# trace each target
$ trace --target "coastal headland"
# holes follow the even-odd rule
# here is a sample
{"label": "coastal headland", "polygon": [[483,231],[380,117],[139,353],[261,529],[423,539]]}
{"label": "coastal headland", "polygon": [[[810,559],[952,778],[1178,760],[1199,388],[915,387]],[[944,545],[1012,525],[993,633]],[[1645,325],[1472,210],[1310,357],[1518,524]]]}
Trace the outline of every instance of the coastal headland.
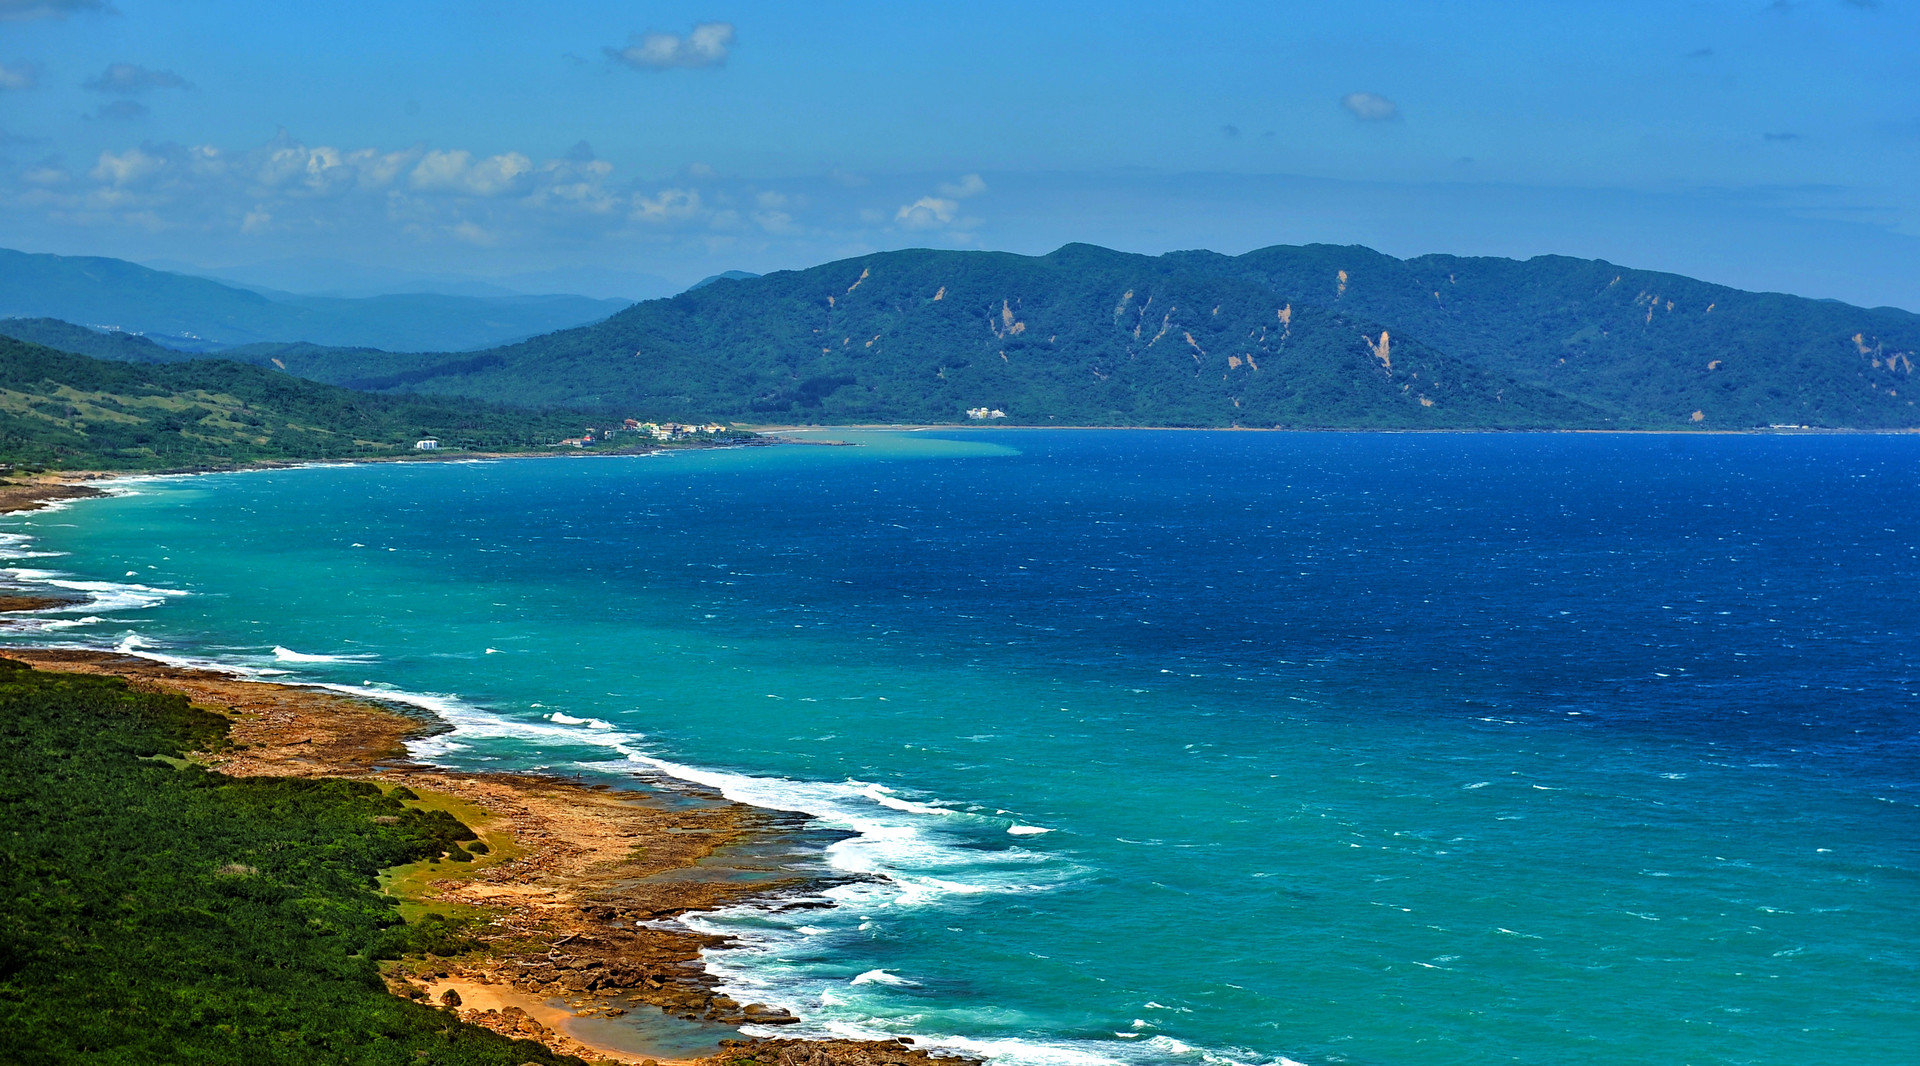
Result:
{"label": "coastal headland", "polygon": [[[318,689],[257,681],[101,650],[11,648],[4,655],[42,671],[117,677],[139,690],[176,694],[229,722],[228,745],[192,757],[208,769],[237,778],[343,778],[374,782],[414,807],[448,812],[476,832],[469,861],[433,859],[387,870],[380,883],[410,921],[438,922],[454,933],[445,953],[406,956],[383,966],[382,976],[393,995],[443,1006],[464,1021],[595,1063],[681,1062],[720,1066],[746,1061],[787,1066],[932,1062],[935,1057],[902,1041],[717,1039],[728,1028],[746,1025],[778,1026],[799,1021],[781,1008],[737,1003],[717,991],[699,956],[725,942],[670,923],[676,916],[802,887],[798,879],[742,880],[724,862],[727,850],[786,831],[784,816],[712,796],[664,795],[529,774],[453,772],[409,760],[405,741],[445,727],[427,717]],[[662,1051],[699,1045],[702,1032],[713,1037],[706,1054]],[[648,1025],[594,1024],[633,1014]]]}

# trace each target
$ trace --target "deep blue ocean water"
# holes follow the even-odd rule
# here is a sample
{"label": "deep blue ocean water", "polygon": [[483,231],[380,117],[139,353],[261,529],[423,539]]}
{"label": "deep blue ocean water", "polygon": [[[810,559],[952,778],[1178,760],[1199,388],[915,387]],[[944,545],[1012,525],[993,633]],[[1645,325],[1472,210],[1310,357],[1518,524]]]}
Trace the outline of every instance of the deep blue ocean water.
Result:
{"label": "deep blue ocean water", "polygon": [[7,519],[16,581],[86,590],[93,602],[0,635],[0,640],[116,646],[404,697],[435,708],[457,728],[418,752],[443,764],[684,779],[849,832],[817,862],[873,877],[829,889],[833,909],[737,911],[696,920],[745,944],[709,959],[741,1000],[786,1004],[815,1032],[904,1034],[1021,1063],[1897,1063],[1920,1053],[1920,437],[1870,436],[1375,435],[1078,431],[831,433],[860,447],[776,447],[644,457],[329,467],[131,482],[125,495]]}

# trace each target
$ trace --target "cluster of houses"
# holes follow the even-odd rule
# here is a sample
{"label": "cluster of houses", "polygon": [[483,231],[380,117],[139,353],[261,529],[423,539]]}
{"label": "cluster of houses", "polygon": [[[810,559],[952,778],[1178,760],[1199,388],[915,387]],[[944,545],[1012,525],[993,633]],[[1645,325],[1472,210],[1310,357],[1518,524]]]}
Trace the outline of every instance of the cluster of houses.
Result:
{"label": "cluster of houses", "polygon": [[629,417],[620,426],[604,428],[587,427],[583,436],[561,440],[556,446],[586,447],[611,440],[618,435],[628,433],[646,434],[656,441],[673,441],[725,433],[727,427],[717,423],[697,424],[641,422]]}
{"label": "cluster of houses", "polygon": [[984,407],[966,409],[968,419],[977,420],[1005,419],[1007,415],[1003,410]]}

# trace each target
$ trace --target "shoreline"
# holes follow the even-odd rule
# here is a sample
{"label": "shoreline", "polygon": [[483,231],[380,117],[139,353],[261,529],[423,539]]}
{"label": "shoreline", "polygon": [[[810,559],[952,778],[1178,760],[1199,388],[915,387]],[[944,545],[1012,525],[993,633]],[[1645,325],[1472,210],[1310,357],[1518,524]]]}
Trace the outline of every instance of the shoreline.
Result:
{"label": "shoreline", "polygon": [[[728,947],[728,938],[661,925],[681,915],[803,893],[814,880],[797,873],[752,881],[723,865],[701,869],[708,859],[797,830],[806,818],[737,802],[679,781],[666,791],[583,782],[535,772],[459,772],[413,761],[405,742],[451,729],[428,708],[343,694],[317,685],[258,680],[216,667],[179,665],[131,651],[50,646],[0,646],[0,655],[46,671],[117,676],[136,688],[177,694],[230,720],[232,748],[194,756],[207,768],[235,776],[348,778],[411,788],[424,806],[446,810],[476,830],[489,852],[458,868],[435,861],[383,871],[381,882],[409,922],[427,913],[467,920],[478,949],[447,957],[408,957],[388,966],[382,974],[391,994],[442,1005],[464,1021],[592,1062],[628,1066],[969,1066],[982,1060],[949,1050],[913,1048],[911,1038],[875,1041],[823,1038],[744,1037],[739,1025],[774,1029],[802,1021],[783,1008],[739,1003],[720,993],[703,960],[705,950]],[[0,481],[0,516],[112,495],[111,483],[142,478],[296,468],[316,461],[167,473],[62,471]],[[62,598],[0,594],[0,619],[64,604]],[[553,458],[544,454],[505,454],[459,458]],[[362,461],[459,461],[454,456]]]}
{"label": "shoreline", "polygon": [[585,783],[532,773],[454,771],[411,761],[405,741],[437,732],[438,720],[314,687],[254,680],[114,651],[62,648],[6,648],[1,655],[45,671],[115,676],[144,690],[177,693],[231,721],[231,750],[194,757],[207,768],[234,776],[347,778],[407,787],[424,807],[446,809],[478,832],[488,851],[468,864],[421,863],[386,871],[380,881],[410,920],[428,912],[465,919],[478,948],[449,957],[408,957],[385,967],[384,980],[395,995],[449,1005],[462,1020],[600,1063],[723,1066],[741,1057],[829,1064],[975,1062],[887,1041],[743,1038],[738,1026],[776,1027],[801,1021],[781,1008],[738,1003],[722,994],[701,960],[704,951],[726,946],[726,939],[668,925],[683,914],[799,893],[809,882],[798,874],[755,881],[728,876],[727,852],[792,830],[795,818],[686,788],[669,793]]}

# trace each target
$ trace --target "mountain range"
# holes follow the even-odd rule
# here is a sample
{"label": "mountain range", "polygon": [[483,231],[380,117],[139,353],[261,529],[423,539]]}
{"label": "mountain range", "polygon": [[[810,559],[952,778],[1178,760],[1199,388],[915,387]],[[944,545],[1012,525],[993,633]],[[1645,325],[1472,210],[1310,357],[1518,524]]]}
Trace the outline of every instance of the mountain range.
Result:
{"label": "mountain range", "polygon": [[238,287],[207,278],[156,270],[118,259],[46,255],[0,249],[0,319],[52,317],[104,330],[146,335],[175,350],[203,352],[262,342],[304,342],[406,351],[453,351],[494,346],[603,318],[630,305],[630,301],[569,295],[453,295],[437,292],[397,292],[363,297],[315,296]]}
{"label": "mountain range", "polygon": [[[728,419],[753,423],[966,422],[976,418],[1010,424],[1415,429],[1545,428],[1736,429],[1775,426],[1887,429],[1920,427],[1912,364],[1920,349],[1920,317],[1906,311],[1734,289],[1680,276],[1555,255],[1525,260],[1434,255],[1402,260],[1360,246],[1275,246],[1233,257],[1199,250],[1151,257],[1074,244],[1042,256],[920,249],[878,253],[797,271],[720,275],[674,297],[635,304],[603,320],[481,350],[404,353],[315,343],[251,344],[222,354],[359,390],[513,400],[522,405],[614,410],[644,419]],[[21,323],[1,324],[55,347],[84,348],[88,338]],[[89,355],[156,360],[170,356],[125,345]]]}
{"label": "mountain range", "polygon": [[1235,256],[1192,251],[1149,257],[1072,244],[1048,255],[918,250],[888,252],[755,278],[722,278],[669,299],[642,302],[603,321],[487,350],[449,355],[340,352],[310,346],[271,353],[291,372],[370,390],[517,397],[521,403],[623,407],[649,417],[715,417],[766,422],[965,421],[969,410],[1001,411],[1010,424],[1404,428],[1747,428],[1782,425],[1886,429],[1920,426],[1911,374],[1920,343],[1920,317],[1907,311],[1744,291],[1674,275],[1555,255],[1519,260],[1435,255],[1403,260],[1353,246],[1278,246]]}

